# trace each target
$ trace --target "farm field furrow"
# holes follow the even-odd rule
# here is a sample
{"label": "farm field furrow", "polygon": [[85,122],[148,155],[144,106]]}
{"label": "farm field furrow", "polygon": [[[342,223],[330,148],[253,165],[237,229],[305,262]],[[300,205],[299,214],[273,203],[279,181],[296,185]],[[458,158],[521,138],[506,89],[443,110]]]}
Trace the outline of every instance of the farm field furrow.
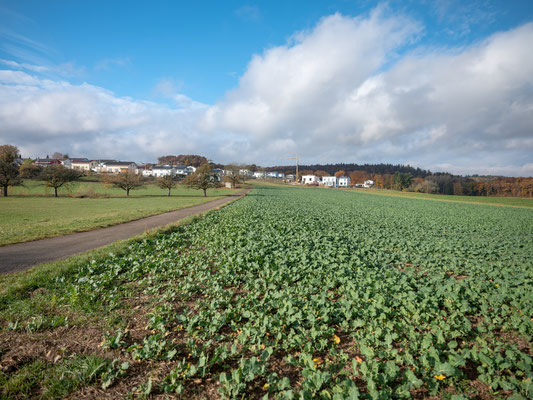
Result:
{"label": "farm field furrow", "polygon": [[[341,190],[258,187],[243,199],[171,233],[131,245],[126,256],[112,256],[89,264],[58,280],[43,293],[3,305],[0,311],[4,342],[18,335],[44,335],[65,326],[64,316],[75,312],[93,320],[106,318],[106,324],[92,324],[103,343],[82,355],[108,358],[107,364],[92,376],[95,389],[78,387],[72,396],[117,396],[129,393],[172,394],[182,398],[360,399],[419,398],[479,399],[498,398],[530,399],[532,387],[533,279],[533,211],[528,209],[434,202],[369,195]],[[40,299],[54,298],[55,311],[39,315],[29,304]],[[0,373],[0,387],[13,388],[17,372]],[[0,355],[14,358],[16,351],[3,348]],[[80,357],[73,345],[71,357]]]}

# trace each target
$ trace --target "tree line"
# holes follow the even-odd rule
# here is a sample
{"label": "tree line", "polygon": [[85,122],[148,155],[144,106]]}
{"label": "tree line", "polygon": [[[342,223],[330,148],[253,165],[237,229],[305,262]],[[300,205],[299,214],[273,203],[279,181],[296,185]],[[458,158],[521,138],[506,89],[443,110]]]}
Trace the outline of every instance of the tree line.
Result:
{"label": "tree line", "polygon": [[478,176],[464,177],[446,173],[430,173],[424,176],[416,176],[410,172],[398,172],[381,174],[371,173],[363,170],[347,171],[341,169],[331,173],[321,169],[314,170],[306,169],[301,171],[301,175],[315,175],[320,177],[333,175],[338,176],[349,176],[351,184],[362,183],[366,180],[373,180],[376,187],[384,189],[402,190],[435,194],[477,196],[533,197],[533,177],[482,177]]}
{"label": "tree line", "polygon": [[[389,174],[393,175],[395,172],[406,173],[410,173],[414,177],[424,177],[431,174],[430,171],[405,165],[396,164],[371,164],[340,163],[336,164],[324,164],[302,165],[298,166],[302,172],[306,170],[314,171],[318,170],[327,172],[327,176],[333,176],[338,170],[351,171],[360,171],[370,175],[380,174],[379,175]],[[294,166],[277,166],[266,168],[266,171],[275,171],[282,172],[286,174],[294,174]]]}
{"label": "tree line", "polygon": [[[3,196],[8,197],[8,187],[21,185],[24,179],[36,179],[44,181],[46,186],[54,189],[54,197],[58,197],[58,190],[81,178],[84,172],[68,168],[61,164],[54,164],[44,167],[33,164],[32,160],[25,160],[21,166],[18,162],[21,158],[17,147],[10,145],[0,145],[0,185],[3,190]],[[205,157],[194,155],[190,156],[181,156],[180,162],[186,161],[190,166],[200,162],[196,171],[184,178],[174,175],[164,176],[157,179],[157,183],[160,188],[168,190],[168,196],[172,195],[171,191],[179,183],[191,188],[202,190],[205,197],[207,189],[221,187],[218,177],[213,171],[213,164],[209,163]],[[101,179],[106,185],[124,190],[128,197],[131,190],[141,187],[146,183],[146,179],[140,174],[129,171],[120,173],[103,175]]]}

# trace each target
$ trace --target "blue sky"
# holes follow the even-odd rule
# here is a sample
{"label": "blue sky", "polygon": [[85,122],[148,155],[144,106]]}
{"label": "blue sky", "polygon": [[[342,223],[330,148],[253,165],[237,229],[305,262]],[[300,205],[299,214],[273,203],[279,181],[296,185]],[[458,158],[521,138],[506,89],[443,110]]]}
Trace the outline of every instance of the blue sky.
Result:
{"label": "blue sky", "polygon": [[[230,1],[5,1],[0,2],[0,69],[4,75],[0,93],[6,100],[0,103],[0,117],[23,120],[0,131],[0,141],[13,143],[28,153],[63,151],[91,157],[135,158],[139,161],[151,161],[162,153],[198,152],[221,162],[255,162],[265,165],[277,164],[277,157],[298,152],[307,162],[406,162],[435,170],[450,170],[460,173],[532,174],[531,142],[526,111],[531,104],[531,80],[526,77],[530,61],[522,59],[533,18],[533,1],[274,1],[252,2]],[[443,93],[445,72],[440,69],[444,63],[469,74],[477,57],[482,53],[513,65],[498,69],[503,76],[494,80],[515,79],[494,88],[490,95],[501,93],[506,105],[519,103],[521,111],[518,123],[477,113],[482,109],[502,109],[503,104],[481,104],[486,87],[471,87],[480,94],[473,100],[472,120],[450,106],[459,92],[450,93],[425,113],[430,116],[415,120],[416,110],[407,110],[396,96],[400,87],[410,87],[410,96],[419,91]],[[516,81],[516,64],[525,70],[523,81]],[[413,82],[413,73],[429,77],[425,82]],[[357,93],[365,93],[364,102],[352,102]],[[502,51],[513,47],[512,60]],[[417,63],[416,72],[407,72],[411,63]],[[50,104],[68,104],[57,111]],[[295,84],[309,72],[308,79]],[[438,145],[444,139],[449,148]],[[326,145],[330,136],[336,143]],[[461,76],[468,83],[473,78]],[[329,81],[318,84],[324,76]],[[270,90],[283,95],[277,98]]]}

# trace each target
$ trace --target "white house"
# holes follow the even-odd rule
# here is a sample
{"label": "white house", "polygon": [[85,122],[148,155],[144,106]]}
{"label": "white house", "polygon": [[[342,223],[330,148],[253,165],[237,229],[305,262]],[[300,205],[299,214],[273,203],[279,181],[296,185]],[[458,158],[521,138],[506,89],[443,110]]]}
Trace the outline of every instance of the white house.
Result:
{"label": "white house", "polygon": [[98,159],[100,160],[96,160],[96,166],[94,170],[99,173],[103,172],[107,172],[106,164],[112,162],[116,162],[116,160],[108,159]]}
{"label": "white house", "polygon": [[141,173],[143,177],[148,177],[152,176],[153,172],[151,168],[144,167],[140,169]]}
{"label": "white house", "polygon": [[267,172],[266,176],[267,178],[271,178],[284,179],[285,178],[285,174],[280,172],[276,172],[275,171],[271,172]]}
{"label": "white house", "polygon": [[104,168],[105,168],[103,172],[114,173],[122,173],[126,172],[137,173],[137,168],[136,163],[132,162],[109,162],[105,163]]}
{"label": "white house", "polygon": [[318,176],[314,175],[303,175],[302,178],[302,184],[318,184],[320,183],[320,179]]}
{"label": "white house", "polygon": [[350,177],[343,176],[338,178],[338,186],[340,187],[344,187],[346,188],[350,186]]}
{"label": "white house", "polygon": [[323,177],[322,178],[322,182],[321,180],[322,185],[330,187],[338,187],[338,178],[334,176],[325,176]]}
{"label": "white house", "polygon": [[192,166],[188,166],[186,167],[187,173],[187,175],[190,174],[194,173],[197,169],[196,167]]}
{"label": "white house", "polygon": [[91,160],[75,159],[71,159],[71,168],[74,169],[84,171],[89,171],[96,170],[97,165],[98,165],[97,161]]}
{"label": "white house", "polygon": [[59,160],[61,164],[68,168],[72,168],[72,161],[70,159],[66,158],[61,158]]}
{"label": "white house", "polygon": [[152,167],[152,176],[157,177],[169,176],[173,176],[177,173],[174,167],[167,165],[157,165]]}
{"label": "white house", "polygon": [[363,186],[367,188],[369,188],[375,184],[376,183],[372,180],[365,180]]}
{"label": "white house", "polygon": [[253,173],[253,177],[257,179],[264,179],[266,176],[266,174],[267,173],[258,171]]}
{"label": "white house", "polygon": [[240,169],[239,174],[246,177],[250,177],[254,175],[249,171],[251,170],[245,169]]}
{"label": "white house", "polygon": [[175,174],[185,176],[190,174],[189,170],[187,169],[189,168],[184,165],[177,165],[173,166],[174,170],[175,170]]}

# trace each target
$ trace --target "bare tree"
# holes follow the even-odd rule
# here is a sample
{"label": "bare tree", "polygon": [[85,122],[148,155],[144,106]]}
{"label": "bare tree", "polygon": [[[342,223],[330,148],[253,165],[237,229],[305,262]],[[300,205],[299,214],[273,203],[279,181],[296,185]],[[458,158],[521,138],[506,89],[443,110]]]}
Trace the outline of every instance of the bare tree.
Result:
{"label": "bare tree", "polygon": [[62,153],[56,152],[52,155],[52,158],[56,159],[60,159],[65,157],[64,156]]}
{"label": "bare tree", "polygon": [[231,165],[226,165],[224,168],[226,172],[225,180],[231,183],[232,188],[235,188],[240,182],[244,183],[244,180],[242,175],[240,172],[241,167],[235,164],[229,164]]}
{"label": "bare tree", "polygon": [[176,176],[169,175],[158,178],[158,184],[160,188],[164,189],[168,189],[168,196],[172,195],[171,194],[171,189],[175,188],[175,187],[177,183],[178,179]]}
{"label": "bare tree", "polygon": [[144,181],[142,176],[129,171],[126,172],[104,176],[103,180],[106,184],[122,189],[126,191],[126,195],[129,196],[129,191],[135,189],[144,185]]}
{"label": "bare tree", "polygon": [[69,183],[74,181],[79,178],[82,174],[81,172],[73,169],[70,169],[60,164],[54,164],[46,167],[42,170],[39,176],[40,179],[46,182],[46,186],[54,188],[54,196],[58,198],[58,189]]}
{"label": "bare tree", "polygon": [[213,173],[213,169],[212,165],[208,163],[204,163],[193,173],[185,178],[183,183],[188,187],[195,189],[199,189],[203,190],[204,196],[205,198],[207,189],[220,187],[217,175]]}
{"label": "bare tree", "polygon": [[19,152],[17,147],[10,145],[2,145],[0,148],[0,184],[3,188],[3,194],[6,198],[8,194],[8,187],[18,185],[22,182],[19,176],[19,165],[14,161],[18,158]]}

